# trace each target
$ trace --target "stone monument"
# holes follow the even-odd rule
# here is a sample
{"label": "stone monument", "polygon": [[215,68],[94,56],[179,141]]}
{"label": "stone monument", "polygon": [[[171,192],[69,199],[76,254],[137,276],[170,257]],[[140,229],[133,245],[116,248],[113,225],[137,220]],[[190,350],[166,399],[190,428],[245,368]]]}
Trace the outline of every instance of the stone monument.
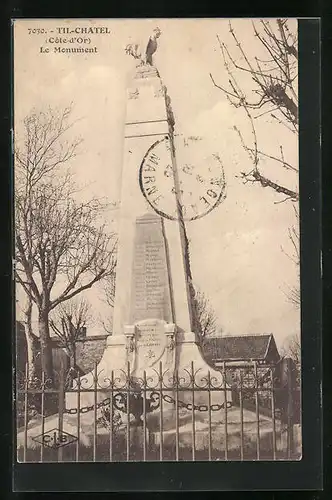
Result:
{"label": "stone monument", "polygon": [[[178,186],[176,155],[173,138],[174,128],[174,119],[166,89],[157,70],[152,64],[152,54],[148,53],[150,64],[141,59],[127,90],[127,105],[124,144],[118,247],[113,325],[113,334],[109,336],[103,357],[98,366],[98,385],[103,386],[103,380],[110,380],[112,371],[118,378],[130,372],[130,378],[142,378],[143,374],[150,378],[157,377],[161,366],[169,381],[176,373],[189,374],[193,364],[199,378],[206,378],[209,371],[212,378],[221,380],[221,373],[210,367],[203,358],[197,342],[197,324],[195,318],[194,295],[191,279],[187,239],[181,209],[180,192]],[[67,394],[67,406],[73,406],[74,398]],[[82,393],[82,404],[93,395]],[[167,179],[167,187],[163,183],[163,179]],[[92,373],[84,377],[88,381]]]}

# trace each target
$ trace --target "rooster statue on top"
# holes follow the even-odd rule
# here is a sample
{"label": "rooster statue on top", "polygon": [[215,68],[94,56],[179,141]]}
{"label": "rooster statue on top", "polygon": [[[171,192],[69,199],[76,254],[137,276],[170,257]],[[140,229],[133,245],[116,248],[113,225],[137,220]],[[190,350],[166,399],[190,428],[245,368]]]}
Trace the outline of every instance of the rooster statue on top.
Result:
{"label": "rooster statue on top", "polygon": [[145,57],[143,58],[138,44],[128,44],[125,49],[126,54],[130,55],[136,59],[140,60],[140,65],[153,65],[153,61],[152,56],[156,51],[158,46],[157,41],[161,34],[160,30],[158,27],[153,30],[153,34],[149,38],[148,43],[146,47],[145,53]]}

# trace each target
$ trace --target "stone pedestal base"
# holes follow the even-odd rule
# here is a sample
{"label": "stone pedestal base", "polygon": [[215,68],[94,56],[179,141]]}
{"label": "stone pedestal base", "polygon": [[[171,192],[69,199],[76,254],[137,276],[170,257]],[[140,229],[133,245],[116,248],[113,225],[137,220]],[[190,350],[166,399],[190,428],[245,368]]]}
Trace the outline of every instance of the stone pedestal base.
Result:
{"label": "stone pedestal base", "polygon": [[[175,398],[175,381],[177,376],[179,391],[179,400],[185,403],[193,403],[193,388],[195,388],[194,399],[194,405],[208,404],[209,394],[210,393],[210,404],[223,404],[232,400],[230,387],[225,382],[221,372],[214,369],[206,363],[195,340],[195,334],[191,332],[187,333],[177,332],[172,357],[166,352],[158,362],[143,369],[141,365],[136,365],[134,354],[128,347],[128,340],[126,335],[110,336],[102,359],[97,368],[97,402],[105,399],[109,394],[113,379],[114,391],[127,387],[128,375],[138,380],[138,387],[145,384],[152,390],[160,391],[160,384],[162,381],[163,395],[167,394],[171,398]],[[94,373],[90,373],[80,378],[81,392],[81,406],[94,404],[94,392],[84,392],[84,389],[91,389],[95,386]],[[77,393],[66,393],[66,408],[77,407]],[[164,408],[174,408],[174,403],[164,401]],[[74,381],[74,389],[78,382]],[[213,390],[208,391],[208,387]]]}

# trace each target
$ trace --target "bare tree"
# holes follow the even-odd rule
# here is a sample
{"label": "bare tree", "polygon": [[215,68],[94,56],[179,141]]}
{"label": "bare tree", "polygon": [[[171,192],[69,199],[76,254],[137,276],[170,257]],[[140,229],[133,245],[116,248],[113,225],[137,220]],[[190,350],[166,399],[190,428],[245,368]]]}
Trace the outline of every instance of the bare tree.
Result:
{"label": "bare tree", "polygon": [[[74,126],[70,121],[72,107],[70,106],[61,111],[49,108],[45,111],[38,111],[34,109],[23,121],[23,131],[15,134],[15,189],[16,205],[16,232],[20,221],[24,223],[23,231],[27,233],[32,232],[32,212],[33,190],[41,182],[49,179],[52,174],[60,169],[76,156],[78,146],[81,141],[80,137],[68,142],[66,133]],[[27,245],[25,251],[25,265],[29,272],[23,288],[26,293],[26,303],[24,309],[24,320],[28,350],[29,378],[33,377],[35,370],[35,354],[32,350],[36,347],[35,336],[32,329],[32,318],[34,285],[33,280],[29,280],[29,275],[35,275],[36,269],[32,248]],[[16,281],[20,283],[22,276],[18,271],[19,265],[15,274]],[[16,249],[16,262],[19,263],[17,248]]]}
{"label": "bare tree", "polygon": [[76,201],[77,188],[72,181],[70,173],[62,168],[76,155],[80,139],[67,140],[66,132],[73,126],[69,122],[71,109],[67,108],[61,113],[50,110],[46,113],[34,113],[24,120],[24,137],[22,141],[17,140],[15,152],[17,173],[15,195],[16,251],[16,264],[15,275],[18,283],[37,306],[42,368],[48,378],[52,378],[52,355],[50,343],[49,316],[51,311],[62,303],[71,299],[114,272],[114,253],[113,234],[108,234],[102,216],[107,205],[96,199],[85,201]]}
{"label": "bare tree", "polygon": [[[298,59],[297,36],[287,19],[270,20],[252,21],[252,34],[257,43],[260,55],[251,57],[230,22],[229,31],[233,45],[232,50],[217,36],[227,79],[224,86],[215,82],[211,73],[210,76],[213,83],[226,97],[231,106],[242,109],[251,129],[251,145],[246,141],[240,126],[234,124],[234,129],[250,161],[250,167],[245,171],[241,172],[240,176],[245,183],[255,183],[271,189],[283,196],[279,202],[289,200],[293,202],[296,219],[296,223],[287,230],[292,249],[291,255],[287,254],[299,269],[300,260],[299,249],[299,217],[297,205],[299,198],[298,190],[276,181],[280,173],[285,172],[298,175],[298,166],[293,164],[285,156],[283,144],[279,144],[279,155],[265,149],[258,132],[257,125],[261,120],[268,119],[277,126],[285,130],[290,140],[298,137],[298,91],[297,87],[298,75]],[[289,288],[286,294],[288,300],[296,306],[300,307],[300,285]],[[264,164],[271,167],[267,175],[264,170]],[[241,84],[245,81],[251,83]],[[278,134],[276,128],[276,139]]]}
{"label": "bare tree", "polygon": [[31,384],[37,375],[36,369],[37,359],[39,352],[39,344],[38,337],[33,333],[32,322],[32,317],[33,303],[31,295],[26,295],[26,300],[23,309],[23,313],[24,317],[23,321],[27,346],[28,375],[28,383]]}
{"label": "bare tree", "polygon": [[[26,292],[37,305],[43,368],[49,377],[52,372],[49,345],[49,314],[55,307],[88,289],[111,273],[114,270],[112,236],[107,234],[104,223],[99,220],[103,206],[97,199],[86,202],[77,202],[71,197],[72,187],[66,178],[61,182],[48,183],[35,188],[30,198],[30,212],[31,222],[28,230],[21,200],[17,195],[16,204],[17,231],[16,236],[16,278]],[[59,282],[63,283],[61,291],[52,296],[57,283],[59,289]],[[31,267],[31,260],[34,266],[34,273]]]}
{"label": "bare tree", "polygon": [[64,348],[68,355],[70,360],[70,368],[76,369],[76,342],[85,336],[86,328],[91,323],[92,317],[90,304],[83,298],[80,299],[73,299],[60,304],[53,312],[50,322],[51,329],[58,338],[62,347]]}
{"label": "bare tree", "polygon": [[297,224],[292,226],[288,230],[288,237],[291,244],[291,253],[286,252],[282,247],[282,250],[288,257],[296,266],[298,271],[298,285],[296,286],[288,287],[288,289],[285,293],[288,300],[299,310],[301,303],[300,280],[300,244],[299,221],[299,215],[298,211],[295,206],[294,208]]}
{"label": "bare tree", "polygon": [[284,357],[288,357],[292,358],[298,366],[301,362],[301,345],[300,336],[297,334],[292,334],[294,335],[289,335],[285,340],[280,350],[281,355]]}
{"label": "bare tree", "polygon": [[115,294],[115,272],[109,276],[104,280],[103,295],[103,300],[107,307],[108,311],[107,315],[101,319],[101,324],[106,333],[110,336],[113,332],[113,314]]}
{"label": "bare tree", "polygon": [[115,291],[115,273],[111,275],[105,280],[104,292],[105,298],[106,303],[112,308],[114,307]]}
{"label": "bare tree", "polygon": [[204,292],[195,289],[195,299],[194,301],[195,305],[196,319],[199,332],[199,343],[202,343],[207,337],[216,333],[218,328],[217,321],[216,313],[211,305],[209,300]]}
{"label": "bare tree", "polygon": [[[213,83],[226,97],[231,106],[242,109],[250,125],[252,133],[252,143],[248,144],[244,139],[244,135],[239,127],[235,125],[234,129],[238,135],[241,143],[250,160],[250,167],[240,175],[245,182],[258,183],[263,187],[267,187],[284,196],[284,200],[299,201],[299,192],[272,179],[262,171],[262,159],[266,160],[273,165],[276,173],[282,169],[296,174],[299,168],[285,158],[283,145],[279,144],[279,154],[265,150],[263,145],[259,143],[259,138],[256,125],[261,118],[266,115],[281,127],[286,128],[291,136],[298,134],[298,107],[297,74],[298,61],[297,36],[291,29],[287,19],[252,21],[253,36],[258,42],[262,56],[250,56],[230,22],[229,29],[234,46],[232,50],[217,36],[218,41],[227,77],[225,84],[218,84],[211,73],[210,76]],[[248,78],[251,83],[250,89],[242,85],[243,79]]]}
{"label": "bare tree", "polygon": [[23,131],[15,134],[15,174],[16,190],[25,191],[26,205],[28,205],[29,199],[29,195],[36,185],[41,181],[45,181],[48,175],[53,176],[54,172],[65,166],[78,155],[78,146],[82,143],[82,138],[76,137],[72,139],[68,139],[68,133],[76,123],[71,119],[72,111],[72,105],[71,105],[62,110],[49,108],[45,111],[34,110],[23,119]]}

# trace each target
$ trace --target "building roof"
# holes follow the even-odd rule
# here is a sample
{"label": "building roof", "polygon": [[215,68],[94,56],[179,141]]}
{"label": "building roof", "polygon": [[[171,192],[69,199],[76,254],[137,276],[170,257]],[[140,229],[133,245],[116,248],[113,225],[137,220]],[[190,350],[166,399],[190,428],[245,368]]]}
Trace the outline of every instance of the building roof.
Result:
{"label": "building roof", "polygon": [[221,361],[247,361],[252,360],[263,361],[271,354],[278,359],[280,357],[272,334],[257,334],[255,335],[251,335],[216,337],[211,337],[206,339],[203,344],[202,349],[204,357],[210,362]]}

